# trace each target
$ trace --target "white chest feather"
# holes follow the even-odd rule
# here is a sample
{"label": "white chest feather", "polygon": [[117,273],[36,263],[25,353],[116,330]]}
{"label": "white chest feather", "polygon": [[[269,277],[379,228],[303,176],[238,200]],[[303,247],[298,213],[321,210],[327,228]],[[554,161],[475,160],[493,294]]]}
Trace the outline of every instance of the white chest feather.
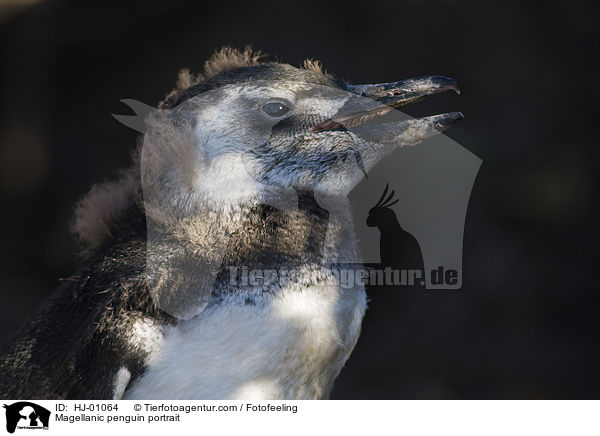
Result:
{"label": "white chest feather", "polygon": [[203,314],[168,329],[160,344],[160,349],[155,351],[144,375],[130,386],[124,395],[125,399],[304,399],[327,398],[335,379],[356,343],[366,304],[366,296],[362,287],[343,290],[333,285],[288,289],[276,295],[266,307],[235,305],[225,305],[219,310]]}

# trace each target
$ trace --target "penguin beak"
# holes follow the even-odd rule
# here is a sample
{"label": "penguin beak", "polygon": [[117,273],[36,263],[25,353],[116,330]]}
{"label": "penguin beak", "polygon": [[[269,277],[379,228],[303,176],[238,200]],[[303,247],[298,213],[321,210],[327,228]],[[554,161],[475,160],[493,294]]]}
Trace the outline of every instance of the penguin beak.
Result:
{"label": "penguin beak", "polygon": [[393,141],[398,145],[413,145],[435,134],[442,132],[464,117],[461,112],[455,112],[383,124],[367,125],[362,125],[372,119],[386,114],[392,110],[413,103],[420,101],[432,95],[452,90],[460,94],[458,86],[455,80],[444,76],[433,75],[408,79],[396,82],[358,85],[348,85],[346,90],[352,93],[350,97],[334,117],[319,124],[311,129],[315,132],[340,129],[349,129],[361,136],[366,135],[370,140],[384,143]]}
{"label": "penguin beak", "polygon": [[360,96],[369,98],[391,107],[396,108],[419,101],[429,96],[450,90],[454,90],[457,94],[461,93],[455,80],[445,76],[434,75],[414,78],[396,82],[376,84],[358,85],[350,85],[346,88],[351,92]]}

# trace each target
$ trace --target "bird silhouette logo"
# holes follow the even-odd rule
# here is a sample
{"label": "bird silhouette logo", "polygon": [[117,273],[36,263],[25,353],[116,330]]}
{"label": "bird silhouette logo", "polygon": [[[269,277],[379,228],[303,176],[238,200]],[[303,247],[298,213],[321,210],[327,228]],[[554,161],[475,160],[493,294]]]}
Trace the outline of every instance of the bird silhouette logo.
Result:
{"label": "bird silhouette logo", "polygon": [[51,412],[43,407],[31,402],[21,401],[23,402],[17,402],[10,405],[4,405],[6,418],[6,428],[8,433],[14,433],[17,428],[22,429],[47,429],[49,425],[49,421]]}
{"label": "bird silhouette logo", "polygon": [[384,191],[375,206],[370,209],[366,222],[367,226],[372,227],[377,227],[380,233],[380,263],[385,267],[390,267],[394,269],[417,270],[423,271],[423,260],[419,244],[414,236],[402,228],[394,211],[391,207],[399,202],[399,199],[394,199],[395,191],[393,190],[388,195],[389,184],[386,184]]}

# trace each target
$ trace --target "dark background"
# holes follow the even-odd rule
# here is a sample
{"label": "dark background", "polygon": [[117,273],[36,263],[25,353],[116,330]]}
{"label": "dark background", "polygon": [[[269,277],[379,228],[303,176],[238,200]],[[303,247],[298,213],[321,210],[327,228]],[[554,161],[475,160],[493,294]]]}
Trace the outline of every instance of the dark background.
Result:
{"label": "dark background", "polygon": [[[444,74],[458,79],[463,95],[441,95],[406,111],[415,116],[460,109],[467,117],[447,134],[484,160],[472,193],[465,230],[463,290],[418,294],[370,291],[371,302],[359,343],[337,382],[332,398],[598,398],[598,331],[594,318],[598,312],[597,232],[593,204],[598,195],[593,173],[599,156],[597,136],[598,72],[593,63],[598,56],[598,5],[576,1],[558,2],[418,0],[364,3],[315,1],[231,4],[227,2],[139,1],[42,1],[28,6],[16,0],[0,6],[0,287],[0,343],[4,343],[52,290],[59,278],[73,273],[77,266],[77,245],[68,228],[75,202],[96,182],[114,178],[118,169],[126,166],[137,135],[111,118],[110,113],[128,113],[118,100],[129,97],[155,105],[174,85],[177,71],[184,66],[198,72],[213,50],[226,44],[241,48],[249,44],[296,66],[306,57],[320,59],[330,72],[356,83],[391,81],[423,74]],[[414,311],[416,298],[427,302]]]}

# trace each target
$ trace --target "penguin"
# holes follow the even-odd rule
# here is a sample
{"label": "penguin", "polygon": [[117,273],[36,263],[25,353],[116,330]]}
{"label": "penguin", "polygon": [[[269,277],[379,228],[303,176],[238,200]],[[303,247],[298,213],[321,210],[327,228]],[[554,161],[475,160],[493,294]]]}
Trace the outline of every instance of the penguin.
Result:
{"label": "penguin", "polygon": [[455,81],[445,76],[427,76],[389,83],[352,85],[325,72],[318,62],[307,60],[301,68],[265,60],[261,53],[224,48],[207,61],[202,75],[182,71],[176,88],[144,120],[144,135],[130,165],[116,181],[94,186],[76,207],[74,229],[84,246],[80,269],[72,276],[62,280],[60,286],[19,331],[0,359],[0,395],[4,398],[69,399],[325,399],[356,344],[367,305],[364,285],[340,286],[339,269],[358,263],[359,255],[347,195],[382,158],[400,146],[413,145],[454,125],[463,115],[457,112],[379,124],[376,120],[393,109],[447,90],[459,91]]}

